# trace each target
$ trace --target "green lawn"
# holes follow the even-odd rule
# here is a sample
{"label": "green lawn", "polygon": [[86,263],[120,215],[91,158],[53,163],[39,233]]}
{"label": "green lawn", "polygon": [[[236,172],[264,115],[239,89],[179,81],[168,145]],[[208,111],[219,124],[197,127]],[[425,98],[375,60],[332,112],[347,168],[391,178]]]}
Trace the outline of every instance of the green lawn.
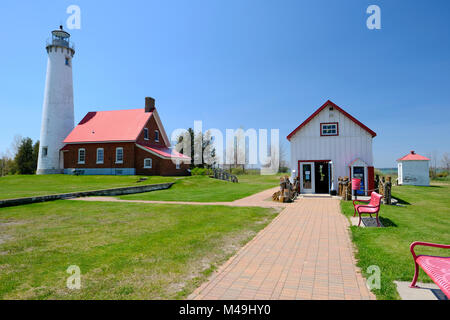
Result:
{"label": "green lawn", "polygon": [[[353,240],[358,249],[357,259],[365,277],[370,276],[365,272],[370,265],[378,265],[381,270],[381,289],[374,291],[378,299],[399,299],[393,280],[411,281],[414,273],[414,266],[409,247],[412,242],[419,241],[450,244],[450,184],[441,184],[428,187],[407,186],[393,187],[392,191],[393,197],[402,201],[405,207],[389,206],[382,205],[380,213],[382,222],[387,228],[365,228],[351,227]],[[450,255],[448,250],[416,247],[418,254]],[[353,216],[352,203],[342,201],[341,205],[344,213],[348,216]],[[431,282],[430,278],[421,270],[418,281]]]}
{"label": "green lawn", "polygon": [[135,186],[143,184],[150,184],[168,182],[172,182],[176,179],[172,177],[150,176],[147,181],[136,183],[142,176],[85,176],[63,175],[14,175],[10,176],[0,177],[0,199],[5,199],[45,195],[82,191],[88,191],[102,189],[131,186]]}
{"label": "green lawn", "polygon": [[273,175],[268,176],[260,175],[238,175],[239,183],[233,183],[215,179],[204,176],[193,176],[178,180],[170,189],[137,194],[120,196],[121,199],[138,200],[180,201],[201,202],[214,202],[218,201],[223,202],[232,201],[243,198],[267,189],[275,187],[279,185],[279,176]]}
{"label": "green lawn", "polygon": [[[276,213],[273,209],[212,206],[152,205],[126,203],[88,202],[62,200],[0,209],[0,299],[180,299],[185,297],[206,280],[207,276],[275,217]],[[72,265],[80,266],[81,273],[81,290],[70,290],[65,286],[69,275],[65,270]]]}

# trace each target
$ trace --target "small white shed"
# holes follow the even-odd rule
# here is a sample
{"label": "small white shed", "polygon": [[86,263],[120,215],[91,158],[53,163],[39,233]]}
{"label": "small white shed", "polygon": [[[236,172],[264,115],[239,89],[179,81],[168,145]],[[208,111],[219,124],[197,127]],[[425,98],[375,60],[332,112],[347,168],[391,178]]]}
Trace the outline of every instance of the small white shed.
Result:
{"label": "small white shed", "polygon": [[401,185],[429,186],[429,163],[430,159],[421,155],[415,153],[415,151],[411,151],[410,153],[401,158],[397,160],[398,164],[398,184]]}

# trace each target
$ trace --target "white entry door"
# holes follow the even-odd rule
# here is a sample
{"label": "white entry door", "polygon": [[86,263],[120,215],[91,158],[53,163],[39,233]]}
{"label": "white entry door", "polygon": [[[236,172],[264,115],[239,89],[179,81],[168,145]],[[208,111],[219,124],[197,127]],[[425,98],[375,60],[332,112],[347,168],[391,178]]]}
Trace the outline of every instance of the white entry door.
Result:
{"label": "white entry door", "polygon": [[301,193],[314,193],[314,162],[301,162],[300,165],[300,181]]}

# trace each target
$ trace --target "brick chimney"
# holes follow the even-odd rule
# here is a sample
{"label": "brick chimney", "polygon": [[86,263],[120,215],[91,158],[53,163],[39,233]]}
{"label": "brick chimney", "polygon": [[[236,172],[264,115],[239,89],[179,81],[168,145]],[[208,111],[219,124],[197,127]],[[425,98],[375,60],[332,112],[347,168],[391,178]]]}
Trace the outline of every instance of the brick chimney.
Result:
{"label": "brick chimney", "polygon": [[145,97],[145,112],[153,112],[155,108],[155,99],[151,97]]}

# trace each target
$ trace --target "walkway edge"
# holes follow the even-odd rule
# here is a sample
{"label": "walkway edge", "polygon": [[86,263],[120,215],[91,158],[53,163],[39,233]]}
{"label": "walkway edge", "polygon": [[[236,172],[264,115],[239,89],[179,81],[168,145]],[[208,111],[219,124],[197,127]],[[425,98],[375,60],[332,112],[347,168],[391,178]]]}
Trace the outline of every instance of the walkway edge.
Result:
{"label": "walkway edge", "polygon": [[0,200],[0,207],[6,207],[23,205],[27,204],[65,199],[76,198],[90,196],[112,196],[130,194],[147,192],[151,191],[167,189],[171,187],[175,183],[171,182],[170,183],[154,184],[146,185],[115,188],[87,191],[76,192],[59,194],[30,197],[19,198],[13,199],[4,199]]}

